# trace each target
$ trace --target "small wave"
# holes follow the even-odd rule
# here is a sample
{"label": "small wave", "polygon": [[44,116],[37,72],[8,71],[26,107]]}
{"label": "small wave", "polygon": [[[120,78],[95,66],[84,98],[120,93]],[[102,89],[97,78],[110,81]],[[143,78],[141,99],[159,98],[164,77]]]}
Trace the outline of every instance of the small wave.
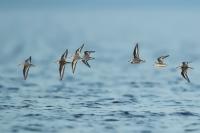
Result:
{"label": "small wave", "polygon": [[22,130],[26,131],[35,132],[42,132],[43,130],[42,131],[43,126],[42,125],[40,126],[36,126],[39,124],[34,125],[36,124],[32,125],[34,124],[30,125],[30,124],[26,126],[16,126],[12,127],[12,131],[18,133],[16,132],[21,132]]}
{"label": "small wave", "polygon": [[63,87],[64,88],[66,87],[63,85],[52,85],[54,86],[49,86],[51,87],[47,89],[47,92],[58,92],[62,91]]}
{"label": "small wave", "polygon": [[198,114],[187,111],[183,111],[179,112],[176,112],[171,114],[171,115],[184,116],[200,116]]}
{"label": "small wave", "polygon": [[152,132],[148,130],[143,130],[145,131],[141,131],[141,133],[152,133]]}
{"label": "small wave", "polygon": [[106,119],[103,121],[111,122],[120,121],[117,119]]}
{"label": "small wave", "polygon": [[162,85],[158,82],[154,82],[146,81],[147,82],[143,82],[139,83],[144,87],[148,87],[151,88],[156,87]]}
{"label": "small wave", "polygon": [[9,105],[0,105],[0,110],[4,110],[9,109],[7,110],[13,109],[17,106]]}
{"label": "small wave", "polygon": [[8,92],[9,91],[14,91],[16,92],[20,89],[18,87],[7,87]]}
{"label": "small wave", "polygon": [[27,87],[37,87],[39,85],[35,83],[23,83],[22,86]]}
{"label": "small wave", "polygon": [[132,115],[129,111],[121,111],[120,114],[122,117],[132,118],[133,117],[133,113]]}
{"label": "small wave", "polygon": [[198,129],[186,129],[183,131],[188,132],[200,132],[200,128],[196,128]]}
{"label": "small wave", "polygon": [[129,83],[131,87],[138,88],[140,87],[137,82],[132,81]]}
{"label": "small wave", "polygon": [[146,118],[146,116],[141,114],[135,114],[136,112],[122,111],[120,111],[119,114],[120,116],[128,118],[143,118],[141,119]]}
{"label": "small wave", "polygon": [[94,83],[86,82],[83,82],[79,83],[79,85],[84,86],[92,87],[101,88],[105,85],[104,84],[103,82],[92,82]]}
{"label": "small wave", "polygon": [[154,112],[146,111],[143,112],[148,116],[155,117],[161,117],[166,116],[166,114],[162,112],[157,112],[159,113],[155,112],[157,113]]}
{"label": "small wave", "polygon": [[127,98],[132,102],[138,102],[138,101],[134,95],[129,94],[125,94],[125,95],[122,96],[126,98]]}
{"label": "small wave", "polygon": [[76,118],[80,118],[84,116],[84,114],[74,114],[73,116]]}
{"label": "small wave", "polygon": [[33,113],[24,115],[24,117],[34,117],[43,116],[40,114],[31,114]]}

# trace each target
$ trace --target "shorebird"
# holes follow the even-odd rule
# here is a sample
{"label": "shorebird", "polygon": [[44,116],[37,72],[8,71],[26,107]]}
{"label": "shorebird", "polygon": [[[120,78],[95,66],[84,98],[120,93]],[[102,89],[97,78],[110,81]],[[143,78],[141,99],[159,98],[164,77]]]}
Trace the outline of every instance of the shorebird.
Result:
{"label": "shorebird", "polygon": [[23,64],[19,64],[19,65],[23,65],[23,72],[24,80],[26,80],[27,79],[30,67],[34,66],[36,66],[32,64],[31,61],[32,61],[31,56],[27,59],[26,59],[24,63]]}
{"label": "shorebird", "polygon": [[84,46],[84,44],[82,44],[82,46],[76,50],[76,51],[73,57],[72,64],[72,70],[73,74],[74,74],[76,67],[77,62],[81,59],[82,59],[81,54],[81,52]]}
{"label": "shorebird", "polygon": [[64,75],[65,68],[65,64],[70,63],[72,62],[68,62],[66,61],[68,53],[68,49],[66,49],[66,50],[62,55],[60,59],[59,61],[58,59],[59,64],[59,68],[60,80],[62,80]]}
{"label": "shorebird", "polygon": [[189,62],[182,62],[182,65],[176,68],[180,68],[181,69],[181,73],[182,77],[188,81],[189,83],[190,81],[190,80],[187,74],[187,70],[190,69],[194,69],[190,67],[189,68],[189,64],[188,66]]}
{"label": "shorebird", "polygon": [[130,62],[130,63],[135,64],[139,64],[143,62],[145,62],[145,60],[140,59],[139,53],[139,49],[138,44],[137,42],[133,52],[133,56],[131,61]]}
{"label": "shorebird", "polygon": [[90,66],[88,62],[90,60],[96,59],[92,57],[91,58],[90,54],[96,52],[94,51],[84,51],[84,54],[82,60],[83,63],[90,68]]}
{"label": "shorebird", "polygon": [[168,66],[166,65],[168,64],[164,63],[164,59],[170,56],[168,55],[164,55],[166,56],[161,56],[157,58],[157,62],[155,62],[155,66],[159,67],[163,67]]}

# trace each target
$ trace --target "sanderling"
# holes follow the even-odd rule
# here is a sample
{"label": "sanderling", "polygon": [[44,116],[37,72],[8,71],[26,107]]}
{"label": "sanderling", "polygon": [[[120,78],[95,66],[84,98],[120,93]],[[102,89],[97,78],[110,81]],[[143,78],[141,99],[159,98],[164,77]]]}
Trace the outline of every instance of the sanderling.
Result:
{"label": "sanderling", "polygon": [[146,61],[141,59],[140,60],[139,51],[138,43],[137,43],[134,49],[133,54],[132,60],[129,62],[133,64],[138,64]]}
{"label": "sanderling", "polygon": [[163,67],[168,66],[166,65],[168,64],[164,63],[164,59],[170,56],[168,55],[164,55],[166,56],[161,56],[157,58],[157,62],[155,62],[155,66],[158,67]]}
{"label": "sanderling", "polygon": [[180,68],[181,69],[181,73],[182,77],[188,81],[189,82],[190,82],[189,78],[187,74],[187,70],[190,68],[190,69],[194,69],[192,68],[188,66],[189,62],[182,62],[182,65],[176,68]]}
{"label": "sanderling", "polygon": [[94,51],[84,51],[84,54],[82,60],[83,63],[90,68],[90,66],[88,62],[90,60],[96,59],[92,57],[91,58],[90,54],[96,52]]}
{"label": "sanderling", "polygon": [[59,64],[59,68],[60,80],[62,80],[64,75],[65,68],[65,64],[70,63],[72,62],[67,62],[66,59],[67,61],[68,49],[66,49],[66,50],[62,55],[60,59],[59,61],[58,59]]}
{"label": "sanderling", "polygon": [[77,65],[78,60],[82,59],[81,56],[81,52],[84,46],[84,44],[79,48],[77,49],[73,57],[72,64],[72,70],[73,74],[74,74],[76,67],[76,63]]}
{"label": "sanderling", "polygon": [[24,80],[26,80],[27,79],[30,67],[34,66],[36,66],[32,64],[31,61],[32,61],[31,56],[27,59],[26,59],[24,63],[23,64],[19,64],[19,65],[23,65],[23,72]]}

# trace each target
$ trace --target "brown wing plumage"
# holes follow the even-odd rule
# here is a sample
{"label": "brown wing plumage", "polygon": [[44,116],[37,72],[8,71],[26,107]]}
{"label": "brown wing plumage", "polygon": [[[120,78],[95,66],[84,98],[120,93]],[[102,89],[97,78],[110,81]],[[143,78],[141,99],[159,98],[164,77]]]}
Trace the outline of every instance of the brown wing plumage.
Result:
{"label": "brown wing plumage", "polygon": [[24,80],[26,80],[28,76],[30,66],[24,66],[23,71]]}
{"label": "brown wing plumage", "polygon": [[74,73],[76,68],[77,60],[74,59],[72,62],[72,71],[74,75]]}
{"label": "brown wing plumage", "polygon": [[60,80],[62,80],[64,75],[65,67],[65,65],[60,65],[59,70],[60,76]]}

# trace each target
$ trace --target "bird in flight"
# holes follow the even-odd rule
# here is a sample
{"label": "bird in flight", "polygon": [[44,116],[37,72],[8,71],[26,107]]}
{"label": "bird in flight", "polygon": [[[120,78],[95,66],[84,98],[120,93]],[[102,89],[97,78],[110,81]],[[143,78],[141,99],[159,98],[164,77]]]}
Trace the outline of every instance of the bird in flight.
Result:
{"label": "bird in flight", "polygon": [[90,68],[91,67],[88,62],[90,60],[96,59],[90,56],[92,54],[90,53],[95,53],[95,51],[84,51],[84,54],[82,60],[83,63]]}
{"label": "bird in flight", "polygon": [[65,61],[67,60],[68,50],[67,48],[66,50],[62,55],[60,59],[59,61],[58,59],[59,66],[59,68],[60,80],[64,79],[63,78],[65,69],[65,65],[68,63],[72,63],[70,62]]}
{"label": "bird in flight", "polygon": [[187,74],[188,69],[194,69],[191,67],[189,67],[189,62],[182,62],[182,65],[176,68],[180,68],[181,70],[181,74],[183,78],[189,82],[190,82],[190,80]]}
{"label": "bird in flight", "polygon": [[19,64],[19,65],[23,65],[23,75],[25,81],[27,79],[30,67],[36,66],[32,64],[32,60],[31,55],[28,59],[27,58],[23,64]]}
{"label": "bird in flight", "polygon": [[155,66],[160,67],[166,67],[167,65],[168,64],[164,63],[164,59],[170,56],[168,55],[164,55],[166,56],[161,56],[157,58],[157,62],[155,62]]}
{"label": "bird in flight", "polygon": [[82,46],[76,50],[76,51],[73,57],[72,62],[72,70],[73,74],[74,74],[76,67],[78,61],[82,59],[81,54],[81,52],[84,46],[84,44],[82,44]]}
{"label": "bird in flight", "polygon": [[135,64],[139,64],[143,62],[145,62],[145,60],[140,59],[139,50],[138,44],[137,42],[133,52],[133,56],[131,61],[130,62],[130,63]]}

